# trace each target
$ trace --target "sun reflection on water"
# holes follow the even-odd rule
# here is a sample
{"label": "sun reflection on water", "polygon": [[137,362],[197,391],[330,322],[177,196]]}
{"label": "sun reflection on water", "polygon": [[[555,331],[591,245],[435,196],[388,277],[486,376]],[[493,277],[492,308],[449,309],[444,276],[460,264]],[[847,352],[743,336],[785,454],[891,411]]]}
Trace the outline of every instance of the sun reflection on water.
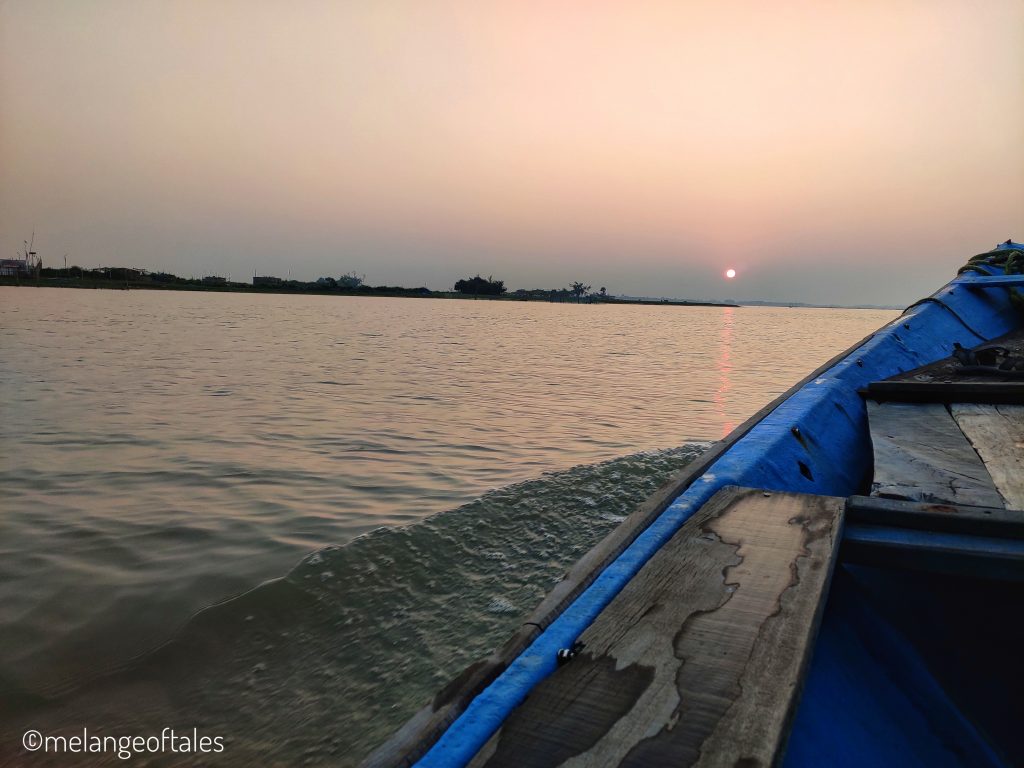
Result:
{"label": "sun reflection on water", "polygon": [[733,369],[731,357],[732,351],[734,315],[735,308],[727,307],[722,310],[722,320],[719,343],[719,354],[717,362],[718,386],[714,395],[715,410],[721,420],[721,432],[720,439],[726,437],[736,426],[736,422],[729,418],[728,407],[728,394],[732,388],[731,374]]}

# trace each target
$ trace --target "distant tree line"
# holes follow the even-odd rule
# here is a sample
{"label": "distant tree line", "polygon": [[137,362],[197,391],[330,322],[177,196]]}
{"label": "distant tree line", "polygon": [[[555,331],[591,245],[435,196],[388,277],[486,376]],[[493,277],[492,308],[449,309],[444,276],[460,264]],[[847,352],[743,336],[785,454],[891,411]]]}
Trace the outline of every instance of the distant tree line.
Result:
{"label": "distant tree line", "polygon": [[[366,276],[352,271],[337,277],[326,276],[310,282],[287,279],[266,275],[253,277],[251,282],[235,282],[221,276],[184,277],[167,272],[124,267],[98,267],[94,269],[71,266],[64,268],[43,267],[38,272],[39,278],[54,281],[50,284],[93,284],[112,283],[120,286],[149,287],[174,287],[184,289],[208,289],[289,292],[411,296],[452,295],[445,292],[436,292],[424,287],[410,288],[386,285],[371,286],[366,284]],[[544,289],[518,289],[510,293],[503,280],[477,275],[457,280],[454,284],[454,291],[460,295],[525,300],[564,302],[615,302],[604,287],[593,293],[590,285],[577,281],[566,288]]]}
{"label": "distant tree line", "polygon": [[70,281],[92,284],[112,283],[120,286],[147,287],[175,287],[184,289],[199,288],[219,288],[229,290],[245,290],[285,292],[323,293],[327,292],[424,296],[435,293],[425,287],[409,288],[387,285],[369,286],[364,283],[365,277],[352,272],[336,278],[322,277],[313,282],[285,279],[269,276],[253,276],[252,283],[231,281],[223,276],[185,277],[166,272],[123,267],[112,267],[84,268],[76,265],[65,268],[41,268],[39,277],[43,279],[51,280],[56,284],[66,284]]}
{"label": "distant tree line", "polygon": [[479,296],[500,296],[504,295],[521,300],[531,300],[591,302],[604,302],[613,300],[607,293],[607,289],[603,286],[596,292],[591,291],[592,286],[581,282],[573,282],[570,288],[544,289],[518,289],[511,293],[508,293],[503,280],[496,280],[491,276],[483,279],[478,273],[475,277],[459,279],[454,285],[455,291],[461,294]]}
{"label": "distant tree line", "polygon": [[365,281],[365,275],[360,276],[353,271],[336,278],[330,277],[321,277],[316,281],[318,285],[326,286],[330,288],[342,290],[355,290],[361,288]]}

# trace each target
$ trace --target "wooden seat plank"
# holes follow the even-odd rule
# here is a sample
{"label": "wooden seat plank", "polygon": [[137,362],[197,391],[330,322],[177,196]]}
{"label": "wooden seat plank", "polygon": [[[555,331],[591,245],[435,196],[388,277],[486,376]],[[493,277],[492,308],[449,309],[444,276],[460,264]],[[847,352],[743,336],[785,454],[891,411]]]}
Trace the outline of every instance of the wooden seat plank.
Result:
{"label": "wooden seat plank", "polygon": [[1005,504],[983,462],[945,407],[939,404],[878,403],[867,401],[870,432],[874,451],[874,477],[871,495],[915,501],[1004,508]]}
{"label": "wooden seat plank", "polygon": [[780,761],[818,624],[840,537],[844,499],[727,487],[718,493],[654,556],[579,638],[584,645],[580,654],[538,685],[470,764],[477,766],[692,766],[773,765]]}
{"label": "wooden seat plank", "polygon": [[950,407],[953,417],[982,459],[999,492],[1009,508],[1019,510],[1024,509],[1024,406],[1003,405],[955,404]]}
{"label": "wooden seat plank", "polygon": [[843,561],[880,567],[907,570],[920,570],[994,580],[1024,581],[1024,541],[1017,538],[1001,538],[851,522],[845,526],[841,554]]}
{"label": "wooden seat plank", "polygon": [[846,527],[852,524],[883,525],[938,532],[960,533],[1001,538],[1024,539],[1024,510],[913,502],[875,497],[853,496],[848,499],[846,510]]}

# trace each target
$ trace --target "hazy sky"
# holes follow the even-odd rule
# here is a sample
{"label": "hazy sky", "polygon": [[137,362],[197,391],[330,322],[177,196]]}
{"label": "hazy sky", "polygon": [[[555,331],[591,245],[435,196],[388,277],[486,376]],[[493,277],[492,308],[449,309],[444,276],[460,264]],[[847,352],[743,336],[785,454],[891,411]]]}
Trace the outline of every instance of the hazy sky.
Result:
{"label": "hazy sky", "polygon": [[[468,274],[495,275],[512,287],[560,287],[578,279],[620,294],[906,304],[945,282],[969,256],[1011,236],[1024,240],[1024,2],[863,1],[787,3],[428,0],[343,2],[0,0],[0,252],[11,257],[35,227],[37,248],[48,264],[119,265],[246,279],[254,272],[307,279],[357,270],[370,282],[444,288]],[[721,275],[728,266],[740,273],[730,284]]]}

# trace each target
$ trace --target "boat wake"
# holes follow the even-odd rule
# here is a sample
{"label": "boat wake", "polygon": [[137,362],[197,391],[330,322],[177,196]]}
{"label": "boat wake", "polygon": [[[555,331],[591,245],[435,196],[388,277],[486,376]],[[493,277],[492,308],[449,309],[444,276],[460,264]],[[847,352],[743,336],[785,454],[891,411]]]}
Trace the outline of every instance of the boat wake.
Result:
{"label": "boat wake", "polygon": [[341,547],[328,547],[308,555],[288,574],[198,613],[164,646],[140,658],[121,671],[28,709],[34,727],[49,721],[55,729],[70,722],[91,722],[109,731],[157,732],[164,726],[194,727],[225,739],[226,750],[217,763],[355,764],[454,676],[506,639],[571,565],[680,468],[701,454],[707,444],[691,443],[678,448],[636,454],[593,465],[585,465],[493,491],[468,504],[405,527],[376,529]]}

